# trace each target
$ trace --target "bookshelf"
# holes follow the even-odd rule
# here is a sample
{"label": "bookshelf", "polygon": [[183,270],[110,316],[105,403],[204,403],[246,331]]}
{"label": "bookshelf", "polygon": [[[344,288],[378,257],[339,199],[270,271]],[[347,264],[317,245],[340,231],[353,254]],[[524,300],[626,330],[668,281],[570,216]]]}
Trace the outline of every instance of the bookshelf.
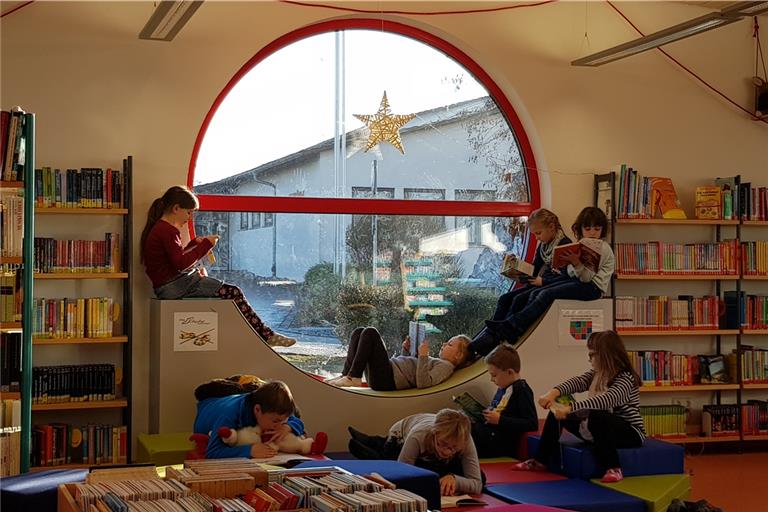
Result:
{"label": "bookshelf", "polygon": [[[34,397],[31,408],[35,421],[31,471],[56,467],[77,467],[129,462],[131,450],[131,364],[132,358],[131,313],[132,298],[131,253],[128,247],[132,239],[131,191],[132,157],[123,158],[121,170],[88,168],[60,170],[46,167],[35,171],[36,194],[32,194],[36,224],[34,280],[36,284],[31,343],[34,347]],[[104,438],[105,453],[84,453],[69,441],[78,436]],[[63,436],[68,442],[51,449],[51,437]]]}
{"label": "bookshelf", "polygon": [[[756,280],[755,290],[763,289],[759,282],[768,280],[764,267],[751,275],[746,274],[746,244],[750,238],[744,232],[754,233],[768,225],[768,221],[743,219],[738,206],[741,196],[740,177],[728,179],[734,188],[720,191],[731,196],[734,219],[674,219],[652,218],[653,201],[649,190],[643,190],[642,177],[634,184],[611,173],[595,176],[595,199],[598,205],[606,205],[611,223],[611,242],[617,257],[617,270],[612,283],[615,330],[626,339],[628,350],[638,350],[637,354],[651,354],[651,374],[662,373],[662,382],[640,388],[644,401],[655,396],[680,396],[711,393],[710,405],[703,405],[702,414],[714,414],[714,408],[732,406],[735,420],[727,432],[707,437],[688,434],[661,438],[674,443],[709,443],[765,440],[768,436],[749,431],[748,421],[754,421],[756,406],[747,401],[758,397],[765,401],[766,382],[746,382],[749,368],[758,368],[766,354],[764,340],[768,335],[768,329],[746,328],[744,322],[745,307],[741,300],[743,287]],[[669,385],[663,379],[678,372],[687,377],[695,372],[690,366],[681,368],[672,362],[672,354],[683,352],[685,359],[712,352],[714,356],[721,355],[732,360],[725,364],[731,380],[726,383],[693,383]],[[677,288],[687,293],[707,286],[711,282],[710,292],[689,302],[688,322],[676,315],[675,309],[687,295],[650,295],[660,286],[668,290]],[[741,320],[732,325],[720,318],[723,301],[730,293],[732,306],[726,306],[726,312]],[[659,230],[667,228],[676,242],[649,242]],[[759,246],[751,261],[764,264],[767,256]],[[755,341],[756,352],[743,341],[748,338]],[[692,323],[702,307],[705,318]],[[726,355],[723,344],[733,347],[733,355]],[[635,205],[631,203],[633,186],[639,187],[635,192]],[[646,359],[640,359],[640,369],[646,371]],[[628,288],[641,294],[622,295]],[[709,298],[719,304],[699,304]],[[722,392],[735,399],[723,400]],[[723,230],[727,230],[729,240],[723,236]],[[695,282],[688,285],[674,281]],[[697,239],[703,233],[705,241]],[[670,357],[665,360],[660,353]],[[743,367],[748,362],[754,366]]]}

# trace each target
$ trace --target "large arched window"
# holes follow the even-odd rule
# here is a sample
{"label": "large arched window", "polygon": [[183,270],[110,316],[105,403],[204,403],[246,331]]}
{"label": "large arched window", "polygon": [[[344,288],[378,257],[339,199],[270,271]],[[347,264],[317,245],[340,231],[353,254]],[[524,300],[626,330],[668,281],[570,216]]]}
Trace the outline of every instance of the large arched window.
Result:
{"label": "large arched window", "polygon": [[[324,376],[340,372],[348,334],[357,326],[376,325],[393,351],[399,346],[412,320],[424,321],[435,345],[458,333],[474,334],[493,311],[498,294],[511,284],[497,273],[504,251],[526,256],[530,250],[524,236],[525,216],[539,205],[538,182],[532,151],[513,108],[488,75],[467,56],[446,42],[412,27],[380,20],[343,20],[318,24],[287,35],[260,51],[237,73],[215,101],[201,129],[190,166],[189,182],[201,199],[201,211],[194,220],[197,234],[218,233],[221,237],[210,273],[242,287],[252,305],[269,327],[299,340],[294,347],[276,349],[287,359],[306,371]],[[385,108],[403,124],[398,130],[382,130],[384,142],[371,144],[379,126],[370,121]]]}

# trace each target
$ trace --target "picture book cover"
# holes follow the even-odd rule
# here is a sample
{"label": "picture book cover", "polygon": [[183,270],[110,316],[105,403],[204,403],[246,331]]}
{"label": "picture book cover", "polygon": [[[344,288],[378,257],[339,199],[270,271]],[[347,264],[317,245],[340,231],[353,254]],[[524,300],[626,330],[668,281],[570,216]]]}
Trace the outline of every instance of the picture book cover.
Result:
{"label": "picture book cover", "polygon": [[598,270],[601,258],[602,240],[589,238],[584,238],[576,242],[555,247],[552,259],[552,268],[561,268],[569,264],[564,255],[568,253],[576,253],[584,266],[595,272]]}
{"label": "picture book cover", "polygon": [[654,214],[657,206],[663,219],[686,219],[687,217],[682,208],[671,179],[662,177],[653,177],[651,180],[651,190],[652,196],[651,209],[651,213]]}
{"label": "picture book cover", "polygon": [[409,329],[410,345],[409,356],[418,357],[418,346],[426,339],[427,329],[427,322],[411,321],[409,323]]}
{"label": "picture book cover", "polygon": [[500,273],[508,278],[513,279],[519,282],[524,282],[534,277],[534,266],[530,263],[523,260],[512,253],[509,253],[504,255],[504,256]]}
{"label": "picture book cover", "polygon": [[712,185],[696,186],[695,195],[695,217],[698,219],[722,219],[722,196],[720,187]]}
{"label": "picture book cover", "polygon": [[486,407],[466,391],[457,396],[453,396],[452,400],[461,407],[462,410],[472,419],[479,422],[485,422],[485,418],[483,414],[486,408]]}

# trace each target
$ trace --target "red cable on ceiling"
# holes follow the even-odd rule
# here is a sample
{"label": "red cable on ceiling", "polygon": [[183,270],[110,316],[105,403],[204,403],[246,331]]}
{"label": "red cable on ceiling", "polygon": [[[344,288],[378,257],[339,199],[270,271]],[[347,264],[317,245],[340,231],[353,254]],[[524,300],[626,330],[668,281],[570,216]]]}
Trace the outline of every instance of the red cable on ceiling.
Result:
{"label": "red cable on ceiling", "polygon": [[426,16],[443,15],[466,14],[485,13],[502,11],[528,7],[533,7],[556,2],[557,0],[545,0],[530,4],[521,4],[483,9],[475,9],[455,11],[434,11],[430,12],[418,11],[382,10],[373,10],[344,7],[326,4],[302,2],[295,0],[279,0],[283,3],[307,7],[313,7],[330,9],[356,13],[373,14],[398,14],[403,15]]}
{"label": "red cable on ceiling", "polygon": [[[657,47],[656,49],[681,68],[687,72],[706,87],[739,109],[746,113],[755,120],[758,120],[768,124],[768,120],[764,119],[759,119],[755,117],[755,113],[750,111],[739,104],[711,85],[698,75],[664,50],[663,48]],[[609,0],[607,0],[608,5],[612,7],[624,20],[642,36],[646,35]]]}
{"label": "red cable on ceiling", "polygon": [[25,7],[33,3],[34,1],[35,0],[30,0],[12,9],[11,10],[0,15],[0,18],[4,17]]}

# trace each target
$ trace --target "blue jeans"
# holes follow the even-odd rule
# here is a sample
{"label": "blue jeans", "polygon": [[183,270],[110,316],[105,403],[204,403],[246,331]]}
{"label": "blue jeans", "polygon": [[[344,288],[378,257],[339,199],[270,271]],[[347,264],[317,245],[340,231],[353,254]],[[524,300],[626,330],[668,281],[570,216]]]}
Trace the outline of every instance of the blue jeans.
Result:
{"label": "blue jeans", "polygon": [[490,320],[485,322],[487,326],[497,340],[504,340],[513,343],[534,323],[543,315],[556,299],[565,299],[589,301],[599,299],[602,295],[602,291],[592,282],[584,283],[575,278],[559,279],[551,284],[531,291],[528,295],[527,305],[518,311],[511,311],[503,320]]}

